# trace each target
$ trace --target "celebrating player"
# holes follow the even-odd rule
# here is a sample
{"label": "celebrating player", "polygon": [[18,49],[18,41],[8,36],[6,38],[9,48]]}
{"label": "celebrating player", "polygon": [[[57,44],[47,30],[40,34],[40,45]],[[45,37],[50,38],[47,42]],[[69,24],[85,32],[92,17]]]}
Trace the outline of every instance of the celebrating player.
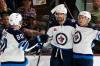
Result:
{"label": "celebrating player", "polygon": [[92,41],[95,40],[100,40],[100,32],[99,31],[94,29],[91,25],[89,25],[91,18],[91,14],[90,13],[86,11],[83,11],[79,13],[78,20],[78,25],[77,23],[76,27],[73,40],[74,44],[73,45],[73,53],[74,51],[73,58],[73,66],[93,66],[93,58],[92,45]]}
{"label": "celebrating player", "polygon": [[66,17],[67,13],[67,10],[65,6],[63,5],[65,4],[61,4],[55,7],[55,8],[51,10],[52,14],[54,14],[56,19],[55,22],[55,26],[53,26],[50,28],[49,29],[47,33],[48,37],[49,36],[48,40],[46,44],[44,44],[45,47],[47,43],[48,44],[51,44],[53,49],[52,51],[50,63],[50,66],[73,66],[71,65],[72,63],[72,54],[73,56],[72,51],[72,45],[73,41],[72,40],[72,36],[74,29],[73,24],[71,20],[66,18],[67,16]]}
{"label": "celebrating player", "polygon": [[9,17],[9,27],[8,28],[3,30],[2,37],[0,41],[0,54],[1,52],[0,57],[1,66],[26,66],[28,62],[29,61],[25,58],[24,53],[24,52],[27,48],[29,44],[28,42],[21,31],[19,29],[21,28],[22,22],[22,18],[21,14],[17,13],[12,13]]}

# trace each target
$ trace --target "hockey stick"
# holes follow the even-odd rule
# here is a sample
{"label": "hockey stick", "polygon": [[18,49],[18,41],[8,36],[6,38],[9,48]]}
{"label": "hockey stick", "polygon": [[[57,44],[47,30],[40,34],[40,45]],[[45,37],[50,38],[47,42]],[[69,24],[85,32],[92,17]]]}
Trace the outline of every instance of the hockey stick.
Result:
{"label": "hockey stick", "polygon": [[64,1],[64,4],[67,9],[69,13],[72,18],[73,20],[74,18],[74,17],[71,12],[66,3]]}
{"label": "hockey stick", "polygon": [[[38,51],[38,56],[39,54],[36,66],[38,66],[40,61],[41,53],[41,49],[42,49],[41,47]],[[29,51],[33,49],[38,45],[36,44],[35,45],[25,50],[25,51]],[[37,38],[38,44],[41,44],[41,41],[40,36],[37,36]],[[43,46],[43,42],[42,45],[40,46]]]}
{"label": "hockey stick", "polygon": [[38,51],[39,57],[38,55],[38,60],[36,66],[40,66],[39,65],[41,54],[41,49],[39,49]]}
{"label": "hockey stick", "polygon": [[66,3],[64,1],[64,4],[67,9],[69,13],[72,18],[73,20],[74,18],[74,17],[71,12]]}
{"label": "hockey stick", "polygon": [[[38,66],[40,61],[41,53],[42,48],[41,47],[38,51],[38,56],[39,54],[38,59],[36,66]],[[41,43],[41,39],[39,35],[37,37],[37,41],[39,45],[40,43],[41,45],[42,46],[43,46],[43,42],[42,45]],[[30,48],[25,50],[25,51],[29,51],[33,49],[38,45],[36,43],[34,46],[30,47]]]}
{"label": "hockey stick", "polygon": [[[42,49],[41,47],[38,51],[39,57],[38,58],[37,65],[35,66],[39,66],[40,59],[41,55],[41,51]],[[37,36],[38,43],[41,43],[41,39],[40,36]],[[42,45],[43,47],[43,44]]]}

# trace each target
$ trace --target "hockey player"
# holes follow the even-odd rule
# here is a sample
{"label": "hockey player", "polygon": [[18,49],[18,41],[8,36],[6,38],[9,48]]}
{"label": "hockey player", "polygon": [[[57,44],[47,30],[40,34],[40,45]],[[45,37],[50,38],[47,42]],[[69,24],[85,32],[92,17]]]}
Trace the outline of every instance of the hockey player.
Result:
{"label": "hockey player", "polygon": [[86,11],[83,11],[79,13],[78,20],[78,25],[77,23],[76,27],[73,40],[74,44],[73,45],[73,66],[93,66],[93,58],[92,45],[92,41],[95,40],[100,40],[100,31],[96,30],[89,25],[91,18],[91,14],[90,13]]}
{"label": "hockey player", "polygon": [[0,43],[0,54],[1,52],[0,57],[1,66],[26,66],[28,64],[28,60],[27,59],[24,55],[24,52],[27,48],[29,44],[28,42],[21,31],[19,29],[21,28],[22,20],[22,16],[18,13],[12,13],[9,17],[9,27],[8,28],[3,30],[2,37]]}
{"label": "hockey player", "polygon": [[54,27],[53,25],[50,29],[49,27],[49,30],[47,32],[48,37],[49,35],[48,40],[44,45],[45,46],[49,44],[51,44],[53,49],[52,51],[50,63],[50,66],[73,66],[71,65],[72,63],[72,54],[73,56],[72,51],[72,45],[73,41],[72,40],[72,36],[74,29],[73,24],[70,23],[72,23],[70,19],[69,21],[66,17],[67,13],[67,10],[65,6],[63,5],[65,4],[59,4],[61,5],[57,5],[54,9],[51,10],[52,14],[54,14],[56,19],[55,21],[56,22]]}

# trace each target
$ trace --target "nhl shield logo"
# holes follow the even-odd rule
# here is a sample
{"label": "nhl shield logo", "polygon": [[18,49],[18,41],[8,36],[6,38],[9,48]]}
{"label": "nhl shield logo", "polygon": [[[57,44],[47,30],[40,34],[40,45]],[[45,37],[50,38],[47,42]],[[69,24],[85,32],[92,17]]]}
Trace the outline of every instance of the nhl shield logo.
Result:
{"label": "nhl shield logo", "polygon": [[66,44],[68,39],[66,35],[63,33],[58,33],[56,36],[56,42],[61,45],[65,45]]}

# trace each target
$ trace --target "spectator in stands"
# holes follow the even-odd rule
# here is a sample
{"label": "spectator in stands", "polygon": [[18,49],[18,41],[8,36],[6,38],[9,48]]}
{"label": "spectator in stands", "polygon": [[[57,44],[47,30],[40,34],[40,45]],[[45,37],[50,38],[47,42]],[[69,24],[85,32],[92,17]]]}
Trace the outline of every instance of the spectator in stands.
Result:
{"label": "spectator in stands", "polygon": [[30,0],[23,0],[22,3],[21,7],[18,8],[17,11],[18,12],[22,14],[23,18],[23,19],[27,19],[27,17],[31,17],[36,18],[36,11],[32,6],[32,1]]}
{"label": "spectator in stands", "polygon": [[[28,38],[32,36],[34,35],[32,34],[36,34],[40,33],[36,30],[31,29],[33,28],[33,22],[36,26],[35,22],[36,24],[36,11],[32,6],[32,1],[30,0],[23,0],[22,2],[22,6],[17,9],[17,12],[21,13],[23,17],[24,25],[23,23],[24,27],[22,29]],[[34,27],[35,27],[35,26],[34,25]]]}
{"label": "spectator in stands", "polygon": [[8,19],[9,15],[7,14],[6,14],[2,15],[2,17],[0,23],[2,26],[2,28],[7,28],[9,24],[8,23]]}
{"label": "spectator in stands", "polygon": [[7,6],[4,0],[0,0],[0,12],[6,12],[7,10]]}
{"label": "spectator in stands", "polygon": [[1,29],[7,26],[8,24],[8,11],[7,6],[4,0],[0,0],[0,29]]}
{"label": "spectator in stands", "polygon": [[12,10],[10,11],[15,12],[16,9],[21,5],[22,1],[23,0],[5,0],[9,10]]}
{"label": "spectator in stands", "polygon": [[93,18],[93,20],[91,21],[93,21],[99,25],[98,23],[100,23],[100,0],[93,0],[93,10],[91,11]]}
{"label": "spectator in stands", "polygon": [[[96,23],[96,29],[100,30],[100,0],[93,0],[93,10],[91,11],[92,15],[92,22],[95,23]],[[95,40],[93,41],[95,45],[93,48],[93,52],[96,53],[100,53],[100,41]]]}
{"label": "spectator in stands", "polygon": [[[92,19],[93,17],[92,22],[97,24],[96,25],[96,26],[99,31],[100,29],[100,0],[93,0],[93,10],[91,11],[92,15]],[[100,42],[98,41],[94,41],[96,42],[96,46],[97,47],[93,47],[95,48],[100,47],[98,46],[97,45],[100,45],[98,43]],[[94,49],[96,50],[98,49]]]}

